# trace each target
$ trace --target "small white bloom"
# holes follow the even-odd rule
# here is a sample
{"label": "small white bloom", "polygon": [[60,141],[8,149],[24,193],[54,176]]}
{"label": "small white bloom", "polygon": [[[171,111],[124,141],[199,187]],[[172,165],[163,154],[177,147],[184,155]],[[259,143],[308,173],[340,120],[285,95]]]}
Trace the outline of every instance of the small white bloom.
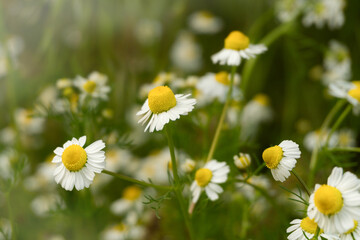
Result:
{"label": "small white bloom", "polygon": [[23,133],[31,135],[36,134],[38,134],[42,132],[44,128],[45,119],[40,117],[37,117],[31,116],[35,113],[31,110],[26,109],[20,108],[15,110],[15,122],[19,130]]}
{"label": "small white bloom", "polygon": [[60,208],[58,207],[63,208],[65,207],[64,203],[60,197],[60,196],[53,194],[48,194],[44,195],[41,195],[36,197],[31,203],[31,208],[34,213],[38,216],[41,217],[45,217],[49,216],[50,213],[59,209]]}
{"label": "small white bloom", "polygon": [[211,58],[214,64],[219,63],[220,65],[239,66],[242,58],[246,59],[255,58],[255,56],[264,52],[268,49],[266,46],[262,44],[255,45],[251,44],[249,38],[240,31],[232,31],[225,40],[224,48],[220,51],[212,56]]}
{"label": "small white bloom", "polygon": [[144,227],[140,225],[133,225],[122,223],[118,223],[120,224],[112,225],[112,226],[105,229],[101,235],[101,239],[106,240],[118,240],[137,239],[143,239],[145,235],[146,232]]}
{"label": "small white bloom", "polygon": [[88,188],[92,182],[96,173],[101,173],[105,166],[105,152],[101,150],[105,147],[105,143],[101,140],[94,142],[84,149],[83,147],[86,141],[86,135],[78,139],[74,138],[70,141],[68,141],[62,146],[64,148],[58,147],[53,151],[56,155],[51,162],[56,163],[56,168],[54,172],[55,181],[59,184],[66,190],[71,191],[75,187],[78,191],[85,187]]}
{"label": "small white bloom", "polygon": [[108,93],[110,92],[110,88],[107,84],[108,79],[107,76],[98,72],[93,72],[87,77],[89,78],[84,78],[80,76],[78,76],[75,80],[74,85],[78,87],[82,93],[80,96],[80,101],[83,102],[87,96],[90,96],[93,101],[94,105],[98,99],[105,100],[109,99],[108,98]]}
{"label": "small white bloom", "polygon": [[290,175],[290,171],[295,167],[296,163],[296,159],[300,158],[301,153],[299,147],[299,145],[294,142],[290,140],[284,140],[278,145],[268,148],[263,152],[262,157],[267,166],[270,170],[275,180],[282,182],[286,180]]}
{"label": "small white bloom", "polygon": [[329,89],[329,93],[333,96],[339,98],[346,99],[349,103],[353,105],[353,110],[356,115],[360,113],[360,81],[355,81],[349,82],[343,81],[340,81],[330,84]]}
{"label": "small white bloom", "polygon": [[[305,148],[309,151],[313,151],[315,147],[320,147],[324,146],[327,140],[330,130],[328,129],[326,129],[322,131],[320,129],[318,130],[309,132],[305,135],[304,140],[304,144]],[[331,147],[329,148],[336,146],[336,145],[338,141],[338,134],[335,132],[330,138],[328,143],[328,147]]]}
{"label": "small white bloom", "polygon": [[360,227],[357,220],[354,220],[354,226],[355,224],[354,228],[351,229],[347,232],[340,235],[340,240],[347,240],[360,239]]}
{"label": "small white bloom", "polygon": [[111,204],[110,209],[113,214],[118,215],[123,215],[130,211],[134,211],[138,214],[142,213],[143,207],[143,191],[138,186],[132,185],[134,186],[129,186],[124,189],[122,195],[122,197]]}
{"label": "small white bloom", "polygon": [[202,191],[205,190],[206,194],[212,202],[218,199],[223,190],[218,184],[226,182],[228,173],[230,172],[229,166],[224,162],[219,162],[215,160],[212,160],[206,163],[204,167],[197,170],[195,174],[195,179],[192,184],[190,188],[192,192],[192,203],[196,203],[198,200]]}
{"label": "small white bloom", "polygon": [[238,155],[233,156],[234,162],[235,165],[240,169],[246,169],[251,163],[251,158],[249,154],[243,153],[239,153],[239,157]]}
{"label": "small white bloom", "polygon": [[343,234],[354,228],[355,225],[354,220],[360,220],[360,191],[359,193],[360,185],[360,180],[353,174],[349,172],[343,173],[343,168],[335,167],[332,172],[327,181],[327,184],[320,185],[316,184],[314,192],[311,194],[307,211],[308,216],[315,221],[324,232],[328,233]]}
{"label": "small white bloom", "polygon": [[[241,192],[246,198],[252,201],[254,201],[257,195],[257,192],[252,185],[251,187],[250,185],[243,182],[237,182],[236,185],[237,190]],[[260,188],[267,192],[269,192],[269,190],[271,186],[269,179],[267,177],[259,175],[260,176],[251,176],[248,180],[247,178],[247,182]],[[241,180],[245,180],[247,176],[243,176],[239,175],[238,177],[237,175],[237,179]]]}
{"label": "small white bloom", "polygon": [[200,11],[193,13],[189,16],[188,21],[188,23],[191,29],[195,32],[201,34],[214,34],[220,31],[223,25],[223,23],[221,19],[215,16],[210,12],[206,11]]}
{"label": "small white bloom", "polygon": [[194,160],[190,159],[186,159],[184,163],[181,166],[181,168],[184,172],[189,173],[193,171],[195,169],[196,163]]}
{"label": "small white bloom", "polygon": [[148,98],[143,105],[141,109],[137,114],[143,116],[138,122],[143,124],[150,119],[144,131],[145,132],[149,129],[150,132],[162,130],[165,124],[169,123],[170,120],[174,121],[180,118],[181,115],[186,115],[193,110],[194,106],[196,103],[196,99],[188,98],[190,94],[185,95],[181,94],[174,94],[170,88],[166,86],[160,86],[151,90],[148,95]]}
{"label": "small white bloom", "polygon": [[288,22],[294,19],[301,13],[302,9],[304,6],[304,0],[278,0],[276,4],[277,19],[278,18],[281,22]]}
{"label": "small white bloom", "polygon": [[134,33],[136,38],[139,43],[145,46],[147,46],[151,45],[157,41],[161,36],[162,32],[162,27],[159,21],[150,19],[141,19],[136,25],[134,29]]}

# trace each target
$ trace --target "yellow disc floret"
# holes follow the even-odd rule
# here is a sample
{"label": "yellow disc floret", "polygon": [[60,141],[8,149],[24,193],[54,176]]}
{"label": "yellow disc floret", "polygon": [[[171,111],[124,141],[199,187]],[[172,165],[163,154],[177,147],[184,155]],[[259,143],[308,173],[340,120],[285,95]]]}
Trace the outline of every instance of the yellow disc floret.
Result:
{"label": "yellow disc floret", "polygon": [[283,156],[283,152],[281,147],[277,146],[273,146],[268,148],[263,152],[262,157],[268,168],[273,169],[277,167]]}
{"label": "yellow disc floret", "polygon": [[354,227],[345,233],[346,234],[350,234],[355,231],[358,225],[358,221],[354,220]]}
{"label": "yellow disc floret", "polygon": [[176,106],[176,99],[174,94],[170,88],[166,86],[158,86],[150,91],[148,95],[148,102],[150,109],[153,113],[159,113],[167,111],[175,106]]}
{"label": "yellow disc floret", "polygon": [[225,46],[224,46],[226,49],[241,50],[248,48],[250,41],[248,37],[241,32],[239,31],[233,31],[226,37],[225,42]]}
{"label": "yellow disc floret", "polygon": [[313,220],[308,217],[307,217],[303,219],[302,220],[300,224],[300,226],[302,229],[304,231],[311,234],[315,234],[317,229],[317,223]]}
{"label": "yellow disc floret", "polygon": [[212,175],[212,171],[206,168],[200,168],[200,169],[196,171],[195,178],[195,179],[197,183],[200,187],[205,187],[211,181]]}
{"label": "yellow disc floret", "polygon": [[228,73],[224,71],[220,72],[216,74],[215,73],[215,78],[217,82],[222,83],[220,84],[228,85],[230,84],[230,80],[228,76]]}
{"label": "yellow disc floret", "polygon": [[356,87],[348,91],[348,95],[355,99],[359,102],[360,102],[360,84],[358,83],[354,83]]}
{"label": "yellow disc floret", "polygon": [[141,194],[142,190],[139,187],[135,186],[128,186],[130,187],[126,187],[123,192],[123,198],[130,201],[134,201],[134,200],[138,199]]}
{"label": "yellow disc floret", "polygon": [[62,155],[62,161],[65,167],[70,171],[78,171],[83,168],[83,167],[87,161],[87,156],[86,151],[80,146],[75,144],[70,146],[65,149]]}
{"label": "yellow disc floret", "polygon": [[92,93],[95,91],[97,85],[95,81],[89,80],[85,82],[83,86],[83,87],[86,92],[91,94]]}
{"label": "yellow disc floret", "polygon": [[329,215],[334,214],[338,212],[342,209],[343,205],[343,200],[341,192],[336,188],[325,184],[325,185],[320,186],[316,191],[314,197],[314,201],[315,205],[320,212],[326,215]]}
{"label": "yellow disc floret", "polygon": [[270,103],[268,96],[264,94],[258,94],[252,99],[255,101],[260,104],[264,106],[269,106],[269,101]]}

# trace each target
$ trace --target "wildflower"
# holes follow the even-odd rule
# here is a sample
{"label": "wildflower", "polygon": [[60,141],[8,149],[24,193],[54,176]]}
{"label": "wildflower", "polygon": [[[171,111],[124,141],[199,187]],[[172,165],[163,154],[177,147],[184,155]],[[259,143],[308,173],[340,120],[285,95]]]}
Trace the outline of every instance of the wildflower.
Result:
{"label": "wildflower", "polygon": [[38,165],[37,169],[34,175],[27,177],[24,182],[24,186],[27,190],[32,191],[37,191],[47,189],[51,190],[55,188],[56,184],[55,185],[53,173],[56,167],[51,162],[54,156],[54,154],[49,155],[50,161],[46,161]]}
{"label": "wildflower", "polygon": [[59,195],[53,194],[44,194],[46,195],[41,195],[36,197],[31,203],[31,208],[34,213],[38,216],[40,217],[44,217],[48,216],[51,212],[55,211],[59,208],[63,208],[65,207],[64,203],[60,197]]}
{"label": "wildflower", "polygon": [[149,46],[153,44],[161,37],[162,31],[162,27],[160,22],[156,20],[148,19],[141,19],[136,25],[134,29],[134,34],[136,38],[139,43],[145,46]]}
{"label": "wildflower", "polygon": [[160,86],[151,90],[148,95],[148,98],[143,105],[141,109],[136,115],[144,115],[138,122],[143,124],[150,119],[144,131],[146,132],[149,129],[150,132],[162,130],[165,124],[167,124],[170,120],[174,121],[180,118],[180,115],[186,115],[191,112],[194,107],[196,100],[192,98],[188,99],[189,94],[185,95],[181,94],[174,94],[170,88],[166,86]]}
{"label": "wildflower", "polygon": [[233,156],[234,162],[235,165],[240,169],[246,169],[251,163],[251,158],[249,154],[243,153],[239,153],[239,157],[238,155]]}
{"label": "wildflower", "polygon": [[192,184],[190,188],[192,192],[192,203],[196,203],[198,200],[202,191],[205,190],[206,194],[210,200],[214,201],[218,199],[218,194],[222,193],[223,189],[217,184],[226,182],[228,173],[230,172],[229,166],[224,162],[219,162],[215,160],[212,160],[206,163],[204,167],[197,170],[195,174],[195,179]]}
{"label": "wildflower", "polygon": [[189,16],[188,21],[188,23],[191,29],[195,32],[201,34],[214,34],[220,31],[223,25],[223,23],[221,19],[213,15],[211,12],[207,11],[200,11],[193,13]]}
{"label": "wildflower", "polygon": [[120,224],[116,224],[109,227],[103,231],[101,239],[108,240],[117,240],[136,239],[143,239],[144,237],[146,232],[144,227],[140,225],[132,225],[125,223],[118,223]]}
{"label": "wildflower", "polygon": [[116,215],[122,215],[130,211],[135,211],[140,214],[143,209],[143,203],[142,205],[143,197],[143,191],[138,186],[132,185],[134,186],[129,186],[124,189],[122,194],[122,198],[119,199],[112,203],[110,208],[112,212]]}
{"label": "wildflower", "polygon": [[12,237],[12,228],[13,230],[11,223],[12,222],[7,219],[3,218],[0,218],[0,239],[11,239]]}
{"label": "wildflower", "polygon": [[336,136],[337,141],[336,146],[341,147],[355,147],[356,145],[356,135],[353,129],[342,129],[337,132]]}
{"label": "wildflower", "polygon": [[304,0],[278,0],[276,4],[276,6],[277,18],[282,22],[288,22],[294,19],[300,14],[302,9],[304,5]]}
{"label": "wildflower", "polygon": [[305,9],[305,13],[302,21],[304,26],[308,27],[314,24],[318,28],[322,28],[327,23],[330,29],[340,28],[344,23],[345,20],[343,10],[345,6],[345,1],[341,0],[318,0],[311,2]]}
{"label": "wildflower", "polygon": [[74,83],[75,87],[76,85],[80,90],[82,94],[80,96],[80,102],[84,102],[85,98],[89,96],[92,99],[92,103],[95,104],[97,99],[106,100],[108,99],[108,94],[110,91],[110,87],[106,85],[108,80],[107,76],[98,72],[93,72],[87,77],[89,78],[84,78],[80,76],[77,77]]}
{"label": "wildflower", "polygon": [[239,66],[242,58],[247,59],[254,58],[255,56],[264,52],[267,50],[266,46],[262,44],[258,44],[256,45],[250,44],[250,39],[240,31],[233,31],[226,37],[224,47],[221,51],[211,56],[213,63],[218,63],[222,65]]}
{"label": "wildflower", "polygon": [[[289,223],[292,225],[287,229],[287,233],[291,233],[288,237],[287,239],[292,240],[304,240],[311,239],[314,237],[317,230],[318,224],[313,220],[308,217],[306,217],[302,219],[295,219]],[[326,234],[321,230],[320,231],[320,237],[325,239],[332,240],[338,239],[338,237],[334,235]]]}
{"label": "wildflower", "polygon": [[[207,101],[212,101],[213,99],[217,99],[221,102],[224,103],[226,100],[227,94],[229,90],[230,84],[230,77],[228,73],[224,71],[215,74],[213,73],[207,73],[204,77],[200,78],[200,79],[196,86],[198,90],[202,92],[203,96],[205,97]],[[241,93],[236,87],[232,92],[232,98],[235,99],[240,99],[241,97]],[[240,76],[236,74],[234,77],[234,82],[239,83],[240,81]]]}
{"label": "wildflower", "polygon": [[[251,200],[255,200],[257,191],[251,186],[245,183],[244,180],[246,179],[246,175],[242,176],[240,175],[236,177],[237,179],[242,181],[244,182],[238,182],[236,183],[236,187],[247,199]],[[259,175],[260,176],[251,176],[251,177],[247,179],[247,183],[249,183],[262,189],[265,191],[269,191],[270,188],[271,190],[271,185],[269,180],[267,177]]]}
{"label": "wildflower", "polygon": [[[18,58],[24,48],[24,42],[20,37],[16,36],[11,36],[11,37],[7,39],[4,43],[0,43],[0,78],[1,78],[7,75],[9,68],[11,62],[13,68],[17,68],[19,64],[18,63]],[[9,61],[10,58],[10,63]]]}
{"label": "wildflower", "polygon": [[200,46],[195,41],[194,37],[191,33],[187,32],[181,32],[172,47],[170,51],[170,58],[173,64],[180,69],[189,72],[194,72],[198,70],[202,65],[202,50]]}
{"label": "wildflower", "polygon": [[349,172],[343,173],[343,168],[335,167],[328,179],[326,184],[321,185],[317,184],[315,187],[315,191],[311,194],[307,211],[308,216],[316,222],[319,226],[322,229],[327,233],[331,233],[342,234],[347,232],[354,228],[355,225],[354,220],[360,220],[360,194],[359,190],[360,186],[360,180],[353,174]]}
{"label": "wildflower", "polygon": [[[304,144],[305,148],[309,151],[313,151],[316,146],[319,145],[319,147],[320,147],[324,146],[328,138],[330,131],[329,129],[324,129],[326,130],[317,129],[319,130],[312,131],[306,134],[304,138]],[[330,138],[328,142],[328,147],[331,147],[329,148],[336,146],[336,145],[338,141],[338,136],[335,132]]]}
{"label": "wildflower", "polygon": [[15,121],[17,126],[21,132],[30,135],[40,134],[43,131],[44,127],[45,120],[44,118],[36,117],[33,116],[33,111],[29,109],[26,109],[20,108],[15,110]]}
{"label": "wildflower", "polygon": [[346,99],[349,103],[353,105],[353,110],[355,114],[359,114],[360,112],[360,81],[344,82],[346,81],[341,81],[330,84],[329,89],[329,93],[333,96],[337,97],[338,98]]}
{"label": "wildflower", "polygon": [[96,173],[100,173],[105,167],[105,152],[101,151],[105,146],[105,144],[101,139],[91,144],[84,149],[83,147],[86,141],[86,135],[78,139],[74,138],[71,141],[67,141],[63,146],[63,148],[57,147],[53,152],[57,155],[53,158],[52,162],[57,164],[55,171],[54,170],[55,181],[59,184],[66,190],[71,191],[74,187],[78,190],[89,187],[93,180]]}
{"label": "wildflower", "polygon": [[341,234],[340,237],[341,240],[347,240],[360,239],[360,227],[357,220],[354,220],[354,227],[345,233]]}
{"label": "wildflower", "polygon": [[193,171],[195,169],[196,163],[194,160],[190,159],[186,159],[184,163],[181,166],[181,168],[184,172],[189,173]]}
{"label": "wildflower", "polygon": [[300,158],[301,153],[298,144],[290,140],[284,140],[278,145],[268,148],[263,152],[262,157],[268,168],[271,169],[271,172],[275,180],[282,182],[286,180],[290,175],[290,171],[295,167],[296,163],[296,159]]}

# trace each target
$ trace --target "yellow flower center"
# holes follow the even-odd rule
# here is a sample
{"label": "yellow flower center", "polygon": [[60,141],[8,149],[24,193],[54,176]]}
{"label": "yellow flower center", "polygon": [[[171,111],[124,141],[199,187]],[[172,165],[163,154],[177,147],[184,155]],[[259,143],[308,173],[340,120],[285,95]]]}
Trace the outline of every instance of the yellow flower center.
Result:
{"label": "yellow flower center", "polygon": [[356,87],[348,91],[348,95],[360,102],[360,84],[358,83],[356,83],[352,82],[354,83]]}
{"label": "yellow flower center", "polygon": [[317,229],[317,223],[313,220],[308,217],[307,217],[303,219],[302,220],[300,224],[300,226],[302,229],[304,231],[311,234],[315,234]]}
{"label": "yellow flower center", "polygon": [[123,192],[123,198],[130,201],[134,201],[140,197],[142,191],[139,187],[135,186],[128,186],[130,187],[126,187]]}
{"label": "yellow flower center", "polygon": [[239,31],[233,31],[226,37],[225,42],[225,46],[224,46],[226,49],[241,50],[248,48],[250,42],[248,37],[241,32]]}
{"label": "yellow flower center", "polygon": [[345,233],[346,234],[352,234],[350,233],[354,232],[358,225],[358,221],[354,220],[354,227]]}
{"label": "yellow flower center", "polygon": [[95,91],[97,85],[95,81],[89,80],[85,82],[83,86],[83,87],[86,92],[91,94],[92,93]]}
{"label": "yellow flower center", "polygon": [[113,229],[114,229],[120,232],[125,232],[127,228],[126,227],[123,223],[118,223],[120,224],[115,225]]}
{"label": "yellow flower center", "polygon": [[269,106],[269,101],[270,103],[268,96],[264,94],[258,94],[252,99],[255,101],[264,106]]}
{"label": "yellow flower center", "polygon": [[212,177],[212,171],[206,168],[202,168],[198,170],[197,170],[195,175],[195,179],[197,183],[200,187],[205,187],[210,181]]}
{"label": "yellow flower center", "polygon": [[66,87],[62,92],[65,97],[70,97],[74,92],[73,88],[71,87]]}
{"label": "yellow flower center", "polygon": [[320,186],[316,192],[315,191],[314,199],[315,205],[320,212],[326,215],[329,215],[334,214],[338,212],[342,209],[343,205],[343,200],[341,192],[336,188],[335,187],[324,184],[324,185]]}
{"label": "yellow flower center", "polygon": [[213,14],[211,12],[207,11],[202,11],[198,14],[201,16],[208,19],[212,19],[213,18]]}
{"label": "yellow flower center", "polygon": [[230,80],[228,76],[228,73],[224,71],[220,72],[216,74],[215,73],[215,78],[217,82],[222,83],[220,84],[228,85],[230,84]]}
{"label": "yellow flower center", "polygon": [[62,155],[62,161],[65,167],[70,171],[78,171],[83,168],[83,167],[87,161],[87,156],[86,152],[81,146],[77,145],[71,145],[65,149]]}
{"label": "yellow flower center", "polygon": [[246,168],[248,165],[249,167],[250,161],[246,156],[241,156],[239,159],[239,160],[241,163],[243,168]]}
{"label": "yellow flower center", "polygon": [[277,146],[270,147],[265,150],[262,155],[262,157],[268,168],[273,169],[277,167],[282,158],[283,154],[282,148],[276,145]]}
{"label": "yellow flower center", "polygon": [[170,88],[166,86],[158,86],[151,90],[148,95],[148,102],[150,109],[153,113],[159,113],[167,111],[175,106],[176,106],[176,99],[174,94]]}

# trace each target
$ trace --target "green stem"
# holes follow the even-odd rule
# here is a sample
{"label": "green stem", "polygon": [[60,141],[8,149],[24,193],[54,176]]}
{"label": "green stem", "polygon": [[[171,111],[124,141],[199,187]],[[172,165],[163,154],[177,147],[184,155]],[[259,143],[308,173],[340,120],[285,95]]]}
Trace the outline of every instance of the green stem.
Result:
{"label": "green stem", "polygon": [[332,148],[328,149],[329,151],[342,152],[356,152],[360,153],[360,148],[358,147],[342,147],[344,148],[339,147],[337,148]]}
{"label": "green stem", "polygon": [[354,233],[351,233],[352,239],[355,240],[356,240],[353,234]]}
{"label": "green stem", "polygon": [[174,177],[174,185],[173,189],[178,200],[185,223],[189,233],[190,239],[194,239],[192,230],[190,217],[186,209],[186,204],[182,194],[180,181],[177,168],[177,164],[175,154],[175,150],[170,128],[169,125],[165,125],[165,130],[168,141],[169,148],[171,157],[172,166],[172,170]]}
{"label": "green stem", "polygon": [[[324,120],[324,121],[321,126],[320,131],[321,135],[328,128],[330,124],[333,120],[336,115],[340,110],[346,103],[346,100],[339,100],[335,105],[328,114]],[[310,163],[310,171],[308,179],[308,183],[311,187],[313,184],[314,179],[316,164],[317,166],[318,157],[318,153],[321,146],[321,139],[319,138],[312,153]]]}
{"label": "green stem", "polygon": [[309,196],[311,195],[309,190],[305,183],[297,173],[293,170],[291,170],[291,172],[297,179],[303,187],[306,192],[308,195]]}
{"label": "green stem", "polygon": [[334,124],[328,136],[327,137],[325,146],[328,146],[328,143],[330,139],[333,134],[338,128],[352,109],[352,105],[350,104],[349,104],[342,113]]}
{"label": "green stem", "polygon": [[245,181],[246,181],[252,177],[253,175],[257,175],[265,166],[266,165],[265,162],[263,163],[252,173],[247,176],[244,180]]}
{"label": "green stem", "polygon": [[217,145],[224,121],[227,110],[231,101],[232,95],[232,91],[233,87],[234,77],[236,70],[237,66],[233,66],[231,70],[231,75],[230,79],[229,92],[228,90],[226,101],[223,108],[217,127],[212,143],[210,149],[207,159],[207,161],[210,161],[212,158]]}
{"label": "green stem", "polygon": [[313,238],[314,240],[318,240],[318,239],[320,232],[320,228],[317,226],[316,232]]}
{"label": "green stem", "polygon": [[112,172],[107,170],[103,170],[102,173],[107,174],[114,177],[119,178],[119,179],[134,183],[145,187],[150,187],[158,189],[167,190],[171,190],[174,188],[170,186],[165,186],[157,185],[150,183],[149,183],[142,181],[126,176],[122,174]]}

